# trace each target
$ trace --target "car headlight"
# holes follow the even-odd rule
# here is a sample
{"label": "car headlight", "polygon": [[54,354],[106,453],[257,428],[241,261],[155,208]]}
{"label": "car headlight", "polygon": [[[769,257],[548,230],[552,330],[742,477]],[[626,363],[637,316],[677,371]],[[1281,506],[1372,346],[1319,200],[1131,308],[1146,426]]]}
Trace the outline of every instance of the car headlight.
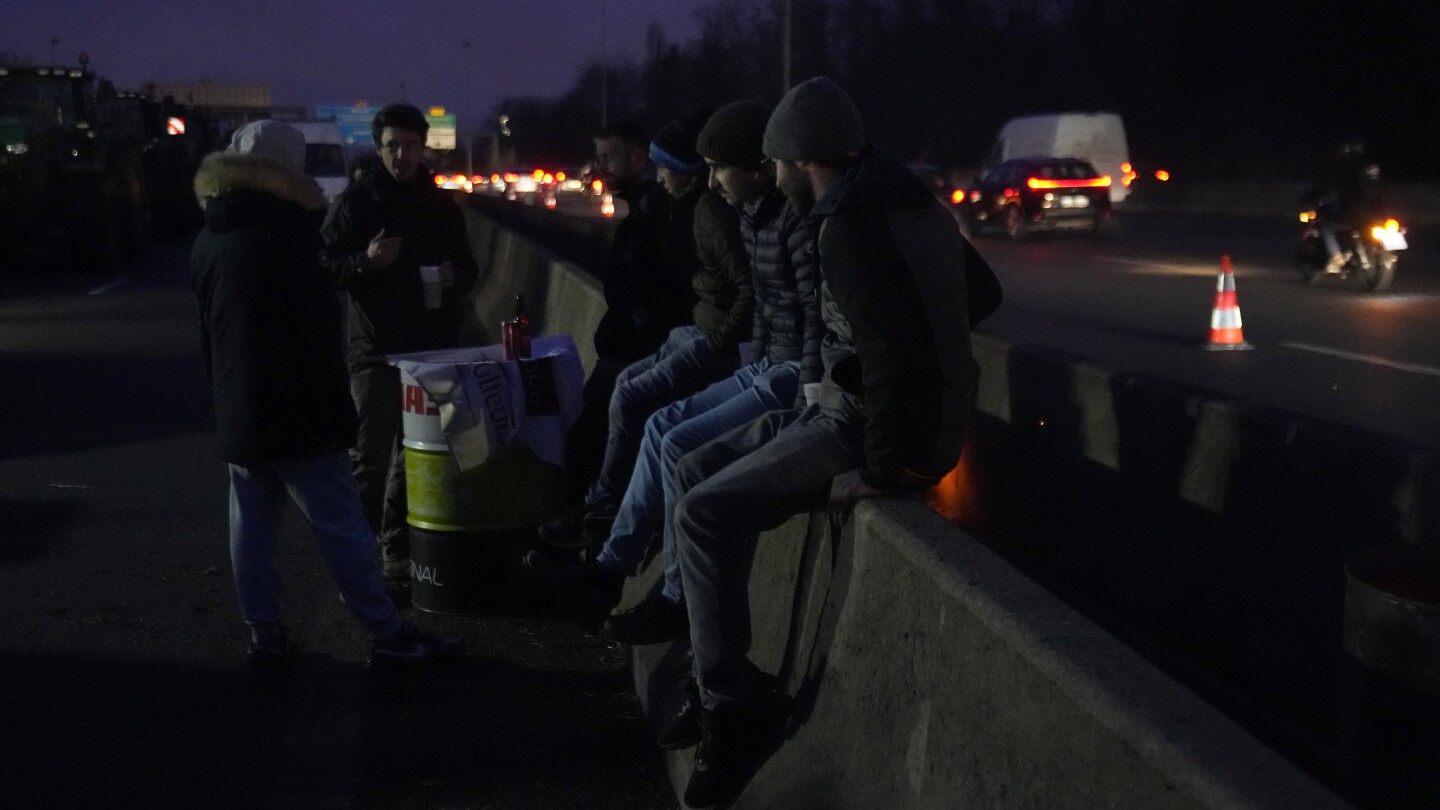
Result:
{"label": "car headlight", "polygon": [[23,155],[29,152],[29,144],[22,142],[4,144],[5,152],[12,155]]}

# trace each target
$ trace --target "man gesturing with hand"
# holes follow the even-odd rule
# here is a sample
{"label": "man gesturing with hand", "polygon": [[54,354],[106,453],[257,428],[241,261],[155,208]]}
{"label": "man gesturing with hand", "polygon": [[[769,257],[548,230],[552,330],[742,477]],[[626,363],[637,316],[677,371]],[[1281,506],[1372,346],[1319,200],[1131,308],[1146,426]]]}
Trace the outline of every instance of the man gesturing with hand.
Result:
{"label": "man gesturing with hand", "polygon": [[[349,362],[352,395],[360,418],[359,438],[351,456],[366,515],[379,543],[387,586],[392,595],[403,597],[409,578],[409,554],[401,428],[402,395],[399,371],[384,360],[390,354],[459,346],[468,311],[467,300],[478,274],[458,205],[448,193],[437,188],[422,160],[428,124],[420,110],[406,103],[384,107],[373,121],[372,135],[384,169],[363,176],[336,198],[322,226],[325,263],[337,287],[349,293]],[[443,292],[440,308],[426,308],[419,267],[439,266]]]}

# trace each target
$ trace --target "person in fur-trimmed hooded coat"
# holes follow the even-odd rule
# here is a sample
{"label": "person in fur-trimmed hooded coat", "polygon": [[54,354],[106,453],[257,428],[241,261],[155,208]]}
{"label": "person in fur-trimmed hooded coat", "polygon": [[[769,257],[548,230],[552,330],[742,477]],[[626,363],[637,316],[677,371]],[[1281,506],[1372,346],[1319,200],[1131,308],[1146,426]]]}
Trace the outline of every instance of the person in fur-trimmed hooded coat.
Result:
{"label": "person in fur-trimmed hooded coat", "polygon": [[198,304],[204,366],[215,402],[220,448],[230,472],[230,553],[241,615],[250,630],[249,659],[259,668],[295,660],[295,649],[279,620],[279,581],[274,555],[281,514],[288,499],[296,504],[311,527],[347,606],[376,641],[371,659],[414,660],[458,653],[460,641],[436,639],[403,622],[385,591],[380,568],[373,555],[373,537],[363,512],[346,451],[356,439],[357,417],[349,394],[338,300],[321,262],[320,224],[325,201],[317,184],[303,174],[305,143],[297,129],[266,119],[238,129],[227,151],[206,156],[197,173],[194,187],[206,221],[191,252],[192,285]]}
{"label": "person in fur-trimmed hooded coat", "polygon": [[[319,229],[325,208],[324,196],[313,180],[279,160],[252,150],[247,155],[225,150],[207,156],[196,173],[195,188],[206,222],[192,253],[193,285],[199,303],[203,336],[202,355],[214,396],[222,453],[228,462],[243,463],[347,451],[355,441],[357,421],[343,354],[340,303],[319,258],[322,246]],[[277,122],[256,129],[275,139]]]}

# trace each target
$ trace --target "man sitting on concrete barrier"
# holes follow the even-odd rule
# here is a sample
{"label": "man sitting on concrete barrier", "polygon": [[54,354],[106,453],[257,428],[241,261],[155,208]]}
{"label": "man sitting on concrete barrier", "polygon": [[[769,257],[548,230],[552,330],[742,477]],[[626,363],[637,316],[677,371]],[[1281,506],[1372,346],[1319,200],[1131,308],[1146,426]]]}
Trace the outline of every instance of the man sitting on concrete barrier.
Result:
{"label": "man sitting on concrete barrier", "polygon": [[[653,354],[625,368],[618,377],[610,401],[607,443],[599,473],[587,492],[586,540],[596,545],[604,539],[632,475],[647,419],[659,408],[698,391],[733,372],[740,364],[740,344],[749,337],[754,300],[751,272],[736,212],[722,197],[707,189],[708,170],[695,142],[712,111],[701,108],[669,124],[657,134],[650,149],[662,184],[673,197],[670,226],[690,228],[691,240],[672,239],[673,247],[689,246],[694,271],[689,280],[697,300],[693,308],[694,324],[674,328],[664,344]],[[534,578],[551,585],[568,585],[583,578],[583,618],[597,625],[616,603],[625,574],[608,567],[582,566],[578,556],[538,548],[524,557],[525,568]],[[679,266],[683,257],[670,259]]]}
{"label": "man sitting on concrete barrier", "polygon": [[688,806],[708,806],[739,789],[762,744],[778,727],[781,699],[747,657],[750,641],[747,539],[825,501],[842,508],[858,498],[918,490],[936,484],[959,460],[978,370],[971,354],[964,241],[953,220],[920,180],[894,159],[866,145],[860,114],[847,93],[822,76],[796,86],[783,98],[767,124],[763,149],[777,164],[778,184],[794,205],[820,222],[821,307],[826,329],[822,350],[825,372],[816,406],[769,413],[708,443],[681,460],[677,473],[676,548],[690,622],[690,633],[702,706],[695,768],[684,795]]}
{"label": "man sitting on concrete barrier", "polygon": [[280,623],[275,553],[285,499],[294,501],[316,537],[326,563],[353,615],[375,639],[372,663],[410,662],[460,654],[461,641],[436,639],[403,622],[386,592],[374,551],[374,535],[366,519],[346,452],[355,439],[357,417],[347,390],[338,301],[321,265],[319,227],[325,199],[316,183],[304,175],[305,139],[300,132],[282,123],[262,119],[236,130],[229,151],[208,155],[196,175],[195,190],[206,221],[192,252],[192,284],[199,308],[204,366],[214,397],[220,443],[230,473],[230,552],[240,612],[250,631],[249,660],[258,670],[294,664],[298,651]]}
{"label": "man sitting on concrete barrier", "polygon": [[664,247],[671,234],[671,198],[657,178],[657,170],[649,155],[650,138],[646,130],[633,120],[620,120],[607,125],[594,135],[596,172],[627,207],[627,213],[617,227],[600,276],[607,308],[593,336],[597,360],[585,383],[582,413],[567,436],[567,470],[572,489],[566,498],[577,505],[570,513],[539,527],[539,539],[549,544],[570,549],[579,546],[582,510],[601,506],[581,501],[599,472],[607,440],[609,405],[618,376],[626,367],[658,350],[672,328],[688,321],[688,285],[693,265],[693,249],[683,269],[671,268],[666,257],[678,252]]}
{"label": "man sitting on concrete barrier", "polygon": [[773,171],[761,148],[770,109],[755,101],[741,101],[723,107],[708,120],[696,146],[710,168],[710,187],[740,212],[744,242],[752,262],[755,303],[749,354],[760,359],[701,392],[661,408],[647,421],[638,459],[608,539],[590,566],[632,576],[643,562],[655,534],[663,535],[664,588],[633,610],[611,616],[604,629],[615,640],[639,645],[683,638],[689,629],[679,569],[674,554],[675,468],[681,457],[704,443],[771,410],[794,407],[803,383],[818,382],[821,376],[820,341],[824,331],[818,304],[818,276],[813,245],[814,229],[790,206],[775,184]]}

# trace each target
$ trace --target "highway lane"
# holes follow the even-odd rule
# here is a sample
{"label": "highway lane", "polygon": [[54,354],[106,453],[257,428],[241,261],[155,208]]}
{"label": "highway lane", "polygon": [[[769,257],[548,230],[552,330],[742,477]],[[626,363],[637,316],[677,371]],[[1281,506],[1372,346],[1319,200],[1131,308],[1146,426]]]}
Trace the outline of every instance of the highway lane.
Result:
{"label": "highway lane", "polygon": [[[1034,344],[1066,350],[1098,366],[1120,372],[1147,373],[1440,449],[1440,275],[1440,227],[1412,228],[1390,292],[1368,293],[1357,279],[1326,278],[1307,287],[1291,262],[1300,227],[1297,219],[1129,212],[1121,211],[1100,238],[1079,234],[1038,234],[1013,243],[998,234],[975,234],[975,242],[1006,286],[1006,304],[980,330],[1017,344]],[[1204,351],[1222,255],[1231,256],[1246,338],[1254,349],[1238,352]],[[574,216],[598,216],[594,201],[561,195],[560,212]]]}
{"label": "highway lane", "polygon": [[[981,330],[1011,342],[1061,348],[1114,371],[1147,373],[1440,448],[1440,280],[1440,233],[1433,229],[1410,233],[1413,249],[1402,256],[1392,291],[1381,295],[1365,292],[1357,280],[1324,279],[1314,287],[1303,285],[1290,260],[1299,224],[1289,220],[1131,213],[1119,215],[1108,233],[1099,238],[1066,234],[1043,235],[1013,243],[1001,237],[978,236],[975,241],[1005,284],[1006,304]],[[1207,337],[1221,255],[1231,255],[1249,352],[1209,352],[1200,347]]]}

